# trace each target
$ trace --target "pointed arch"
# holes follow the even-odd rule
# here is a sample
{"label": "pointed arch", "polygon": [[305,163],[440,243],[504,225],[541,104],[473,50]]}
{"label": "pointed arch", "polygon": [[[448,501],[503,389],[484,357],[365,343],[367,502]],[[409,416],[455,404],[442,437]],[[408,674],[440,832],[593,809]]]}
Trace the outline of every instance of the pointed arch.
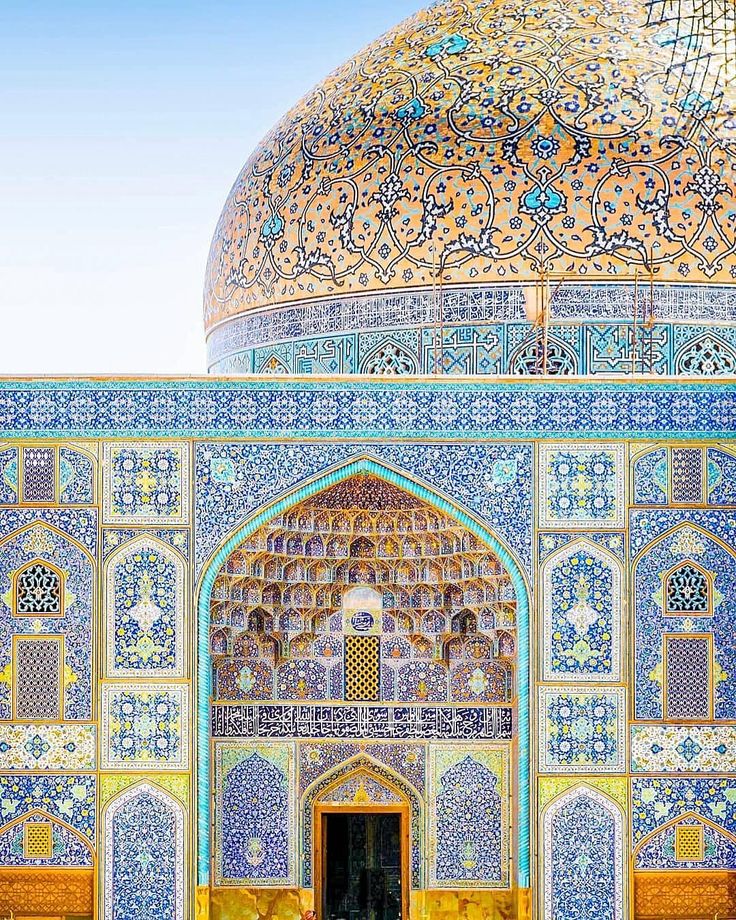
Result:
{"label": "pointed arch", "polygon": [[84,554],[90,563],[94,566],[96,559],[89,549],[65,531],[53,524],[40,518],[37,518],[32,521],[14,530],[1,538],[0,539],[0,550],[8,541],[19,538],[22,534],[34,530],[39,527],[53,533]]}
{"label": "pointed arch", "polygon": [[[105,672],[107,677],[168,677],[175,678],[184,676],[184,626],[186,615],[186,564],[183,556],[172,546],[151,534],[144,533],[129,540],[117,547],[106,560],[104,572],[105,598]],[[173,659],[171,667],[148,667],[116,666],[117,651],[115,645],[119,627],[118,618],[119,613],[116,595],[117,583],[117,570],[120,560],[150,548],[173,567],[173,577],[168,578],[172,610],[173,648],[165,649]],[[137,623],[139,639],[148,639],[148,646],[156,644],[150,634],[156,621],[149,623]],[[146,606],[149,618],[164,614],[147,595],[135,607]],[[147,571],[141,571],[140,579],[151,578]],[[135,588],[143,595],[147,592],[138,584]],[[141,657],[145,665],[145,649]],[[151,590],[156,586],[151,584]]]}
{"label": "pointed arch", "polygon": [[431,486],[411,477],[404,471],[364,453],[326,469],[266,504],[249,516],[242,525],[223,541],[206,563],[198,588],[198,660],[200,665],[198,687],[198,814],[197,818],[198,884],[207,886],[210,875],[210,817],[211,802],[210,705],[212,673],[209,638],[210,600],[219,569],[230,555],[261,526],[308,498],[355,475],[372,474],[403,489],[438,510],[451,516],[492,550],[509,573],[517,600],[518,666],[517,694],[518,700],[517,730],[519,739],[518,750],[518,886],[529,888],[529,795],[530,791],[529,682],[529,593],[522,567],[511,551],[488,527],[482,520]]}
{"label": "pointed arch", "polygon": [[362,752],[337,765],[319,777],[306,788],[300,804],[301,820],[301,832],[300,847],[304,858],[301,881],[304,887],[312,887],[315,881],[315,851],[313,845],[315,808],[331,791],[352,779],[364,776],[370,778],[380,786],[394,793],[408,812],[410,825],[410,845],[415,858],[411,859],[412,869],[412,887],[422,887],[420,854],[422,842],[423,807],[421,794],[409,781],[385,764]]}
{"label": "pointed arch", "polygon": [[[609,904],[597,903],[594,915],[600,920],[623,920],[625,914],[625,892],[624,829],[626,825],[624,810],[618,802],[601,790],[586,783],[577,783],[558,794],[544,808],[541,815],[542,838],[540,875],[544,893],[543,920],[566,920],[555,907],[556,894],[554,869],[556,856],[555,821],[562,817],[575,821],[574,808],[578,803],[584,803],[610,819],[607,839],[604,835],[605,827],[598,821],[593,826],[589,815],[582,815],[583,819],[570,834],[570,828],[563,828],[565,841],[578,848],[586,842],[585,831],[589,832],[591,848],[595,846],[602,847],[597,853],[583,852],[584,860],[577,861],[579,871],[585,873],[592,867],[599,874],[608,874],[607,885],[598,885],[595,878],[590,886],[578,885],[562,897],[563,903],[573,903],[587,891],[588,895],[604,898],[610,893]],[[574,850],[565,860],[568,866],[574,863]],[[606,867],[606,844],[610,844],[609,852],[612,857]]]}
{"label": "pointed arch", "polygon": [[30,821],[38,820],[59,828],[67,835],[83,847],[84,861],[59,860],[53,857],[47,858],[24,858],[22,862],[18,862],[17,866],[25,865],[66,868],[74,867],[87,868],[92,868],[94,864],[95,850],[92,842],[72,825],[63,819],[42,808],[32,808],[6,823],[0,826],[0,848],[2,839],[16,827],[23,826]]}
{"label": "pointed arch", "polygon": [[632,560],[632,570],[636,577],[636,570],[643,557],[649,554],[654,548],[679,531],[684,530],[692,530],[712,541],[736,559],[736,550],[715,533],[695,522],[684,519],[656,536],[638,551]]}
{"label": "pointed arch", "polygon": [[[60,716],[50,715],[50,710],[38,709],[40,718],[62,718],[68,721],[92,719],[93,703],[92,685],[95,666],[93,634],[97,603],[95,585],[96,563],[89,550],[63,530],[37,517],[0,538],[0,596],[12,615],[8,620],[0,642],[0,670],[10,667],[15,648],[22,639],[24,648],[35,661],[25,672],[24,682],[32,698],[43,700],[45,692],[42,670],[58,674],[58,684],[63,687]],[[30,593],[58,581],[58,609],[54,611],[17,610],[16,597],[20,575],[34,565],[38,566],[37,583],[24,586]],[[10,694],[0,706],[2,718],[12,718],[17,686],[15,680]],[[49,617],[49,630],[38,635],[30,626],[36,617]],[[48,577],[44,586],[44,568]]]}
{"label": "pointed arch", "polygon": [[637,843],[632,852],[634,867],[636,864],[636,858],[640,851],[650,842],[655,838],[664,832],[686,820],[690,819],[694,819],[718,833],[736,845],[736,835],[721,825],[717,824],[700,812],[689,808],[688,810],[680,813],[663,824],[658,826],[647,834]]}
{"label": "pointed arch", "polygon": [[[155,899],[157,920],[185,920],[186,867],[185,850],[185,810],[181,802],[160,786],[149,780],[143,780],[125,788],[108,801],[102,811],[102,831],[104,843],[101,860],[102,866],[103,907],[102,916],[105,920],[134,920],[145,913],[145,906],[139,903],[144,890]],[[116,907],[118,896],[126,897],[124,885],[115,872],[118,858],[124,862],[127,856],[138,865],[139,877],[130,876],[133,889],[127,893],[132,912],[122,918]],[[134,816],[129,829],[117,833],[116,819],[124,821],[126,809],[136,804],[137,799],[142,805],[141,814]],[[170,816],[169,826],[154,827],[155,820],[165,821],[163,814]],[[148,848],[157,847],[159,853],[150,853]],[[130,832],[134,829],[141,832],[137,838]],[[140,858],[143,851],[151,859],[145,860]],[[167,854],[163,848],[167,843],[171,845]]]}
{"label": "pointed arch", "polygon": [[[579,537],[563,545],[546,557],[541,568],[541,584],[540,599],[543,630],[541,672],[546,680],[598,681],[617,682],[622,678],[622,638],[624,618],[623,599],[624,568],[621,559],[608,549],[586,537]],[[610,648],[610,668],[604,672],[600,670],[557,671],[553,669],[553,635],[559,633],[561,625],[569,631],[571,643],[576,639],[586,641],[590,630],[595,626],[599,614],[581,593],[576,604],[568,611],[563,621],[552,622],[555,612],[559,610],[559,605],[555,603],[553,577],[557,564],[573,558],[582,550],[593,559],[606,565],[610,575],[610,584],[604,594],[610,601],[610,622],[607,631],[610,635]],[[586,580],[581,592],[591,589],[590,582]],[[589,578],[588,573],[580,572],[581,578]],[[591,648],[591,654],[602,650]]]}
{"label": "pointed arch", "polygon": [[[632,607],[630,622],[634,653],[634,710],[636,718],[657,721],[665,717],[667,690],[665,646],[670,640],[665,637],[673,634],[672,618],[693,618],[697,625],[687,632],[673,630],[683,637],[687,635],[709,637],[712,644],[710,653],[704,652],[698,672],[702,680],[699,684],[711,715],[696,718],[732,719],[736,710],[730,692],[724,692],[732,685],[735,656],[727,612],[736,597],[736,549],[726,543],[722,537],[696,522],[687,519],[679,521],[659,534],[641,548],[632,561],[632,595],[636,600]],[[709,613],[667,612],[667,576],[685,563],[701,570],[706,581]],[[709,687],[705,690],[706,670]]]}

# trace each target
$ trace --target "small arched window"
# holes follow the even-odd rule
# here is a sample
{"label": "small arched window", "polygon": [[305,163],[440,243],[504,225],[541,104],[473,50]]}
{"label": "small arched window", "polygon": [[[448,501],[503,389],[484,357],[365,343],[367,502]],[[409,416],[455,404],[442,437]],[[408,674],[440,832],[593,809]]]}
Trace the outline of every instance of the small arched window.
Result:
{"label": "small arched window", "polygon": [[61,616],[63,612],[63,580],[60,572],[48,564],[37,560],[27,565],[17,573],[15,584],[15,615],[20,616]]}
{"label": "small arched window", "polygon": [[693,562],[686,562],[671,571],[665,576],[664,590],[664,605],[665,615],[672,616],[707,616],[712,614],[712,601],[711,580],[708,574]]}

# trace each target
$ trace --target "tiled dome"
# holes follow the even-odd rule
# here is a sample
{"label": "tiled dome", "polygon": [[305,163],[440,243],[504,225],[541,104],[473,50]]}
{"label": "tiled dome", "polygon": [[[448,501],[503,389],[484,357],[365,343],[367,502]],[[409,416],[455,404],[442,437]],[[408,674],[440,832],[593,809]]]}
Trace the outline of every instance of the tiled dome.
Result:
{"label": "tiled dome", "polygon": [[[648,23],[644,0],[447,1],[412,16],[336,71],[289,112],[260,145],[237,178],[214,235],[207,272],[204,311],[213,368],[238,369],[234,356],[248,354],[240,369],[263,371],[282,363],[278,345],[332,336],[334,350],[354,349],[354,359],[333,370],[361,370],[362,351],[381,342],[335,344],[334,335],[395,328],[398,351],[383,362],[389,371],[422,370],[405,364],[399,332],[448,325],[523,321],[529,313],[531,287],[546,273],[560,289],[554,309],[559,319],[631,319],[634,279],[653,290],[657,319],[736,321],[731,285],[736,274],[736,189],[730,143],[736,136],[724,101],[716,106],[673,66],[672,25]],[[284,370],[331,370],[315,351],[314,365],[295,366],[293,343]]]}

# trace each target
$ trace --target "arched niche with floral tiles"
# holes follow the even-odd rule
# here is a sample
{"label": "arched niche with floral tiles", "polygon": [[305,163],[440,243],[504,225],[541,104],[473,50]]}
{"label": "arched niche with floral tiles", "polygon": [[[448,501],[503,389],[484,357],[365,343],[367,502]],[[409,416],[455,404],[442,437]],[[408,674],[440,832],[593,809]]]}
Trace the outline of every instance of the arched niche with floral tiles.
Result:
{"label": "arched niche with floral tiles", "polygon": [[541,598],[543,627],[542,672],[545,680],[615,682],[621,680],[622,584],[623,573],[621,563],[612,553],[586,539],[579,539],[565,545],[548,557],[543,565]]}
{"label": "arched niche with floral tiles", "polygon": [[625,914],[624,821],[623,813],[617,804],[602,792],[581,784],[563,792],[545,808],[542,821],[542,852],[543,920],[578,920],[582,917],[594,917],[598,920],[622,920]]}
{"label": "arched niche with floral tiles", "polygon": [[176,550],[152,536],[144,535],[122,545],[108,559],[106,571],[106,654],[107,675],[111,677],[183,677],[184,670],[185,562]]}
{"label": "arched niche with floral tiles", "polygon": [[103,920],[140,920],[144,917],[154,917],[158,920],[185,920],[186,867],[184,846],[185,816],[183,805],[158,786],[145,782],[124,790],[108,803],[103,814],[104,849],[103,854]]}

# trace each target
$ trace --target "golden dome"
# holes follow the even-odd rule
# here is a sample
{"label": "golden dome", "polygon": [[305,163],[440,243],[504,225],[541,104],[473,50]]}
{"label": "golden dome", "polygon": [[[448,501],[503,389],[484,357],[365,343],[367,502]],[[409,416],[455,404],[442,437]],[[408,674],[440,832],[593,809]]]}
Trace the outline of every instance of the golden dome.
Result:
{"label": "golden dome", "polygon": [[647,22],[649,6],[641,0],[516,0],[447,0],[415,15],[378,40],[315,88],[271,131],[242,170],[227,201],[213,239],[207,274],[204,309],[207,332],[235,318],[303,303],[370,297],[379,306],[399,293],[536,284],[543,274],[568,282],[650,282],[684,285],[733,283],[736,272],[736,207],[732,141],[736,134],[725,105],[695,90],[686,68],[673,66],[673,26]]}

